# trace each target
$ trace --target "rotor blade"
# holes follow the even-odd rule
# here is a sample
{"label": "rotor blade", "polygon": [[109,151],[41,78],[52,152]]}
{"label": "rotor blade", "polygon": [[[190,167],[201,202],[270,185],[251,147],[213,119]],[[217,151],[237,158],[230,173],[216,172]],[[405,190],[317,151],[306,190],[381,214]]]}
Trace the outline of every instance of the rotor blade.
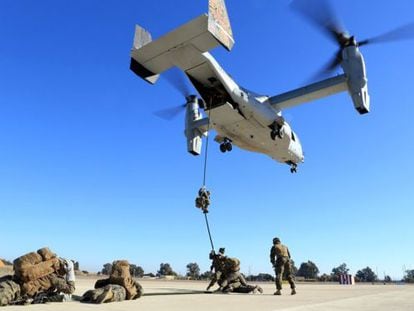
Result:
{"label": "rotor blade", "polygon": [[322,68],[321,70],[320,70],[309,79],[308,83],[312,82],[319,81],[331,74],[341,63],[342,61],[342,52],[340,49]]}
{"label": "rotor blade", "polygon": [[160,110],[153,113],[156,115],[156,116],[162,119],[169,121],[175,118],[182,112],[185,110],[186,104],[178,106],[177,106]]}
{"label": "rotor blade", "polygon": [[171,85],[182,95],[185,97],[189,96],[191,94],[191,90],[190,83],[186,76],[177,68],[171,68],[173,69],[169,70],[162,75],[169,83]]}
{"label": "rotor blade", "polygon": [[340,43],[340,38],[343,38],[345,31],[343,26],[339,19],[338,19],[331,6],[329,0],[293,0],[290,7],[299,13],[320,29],[324,31],[333,41]]}
{"label": "rotor blade", "polygon": [[407,40],[414,39],[414,22],[407,24],[385,33],[375,37],[361,41],[357,44],[360,46],[377,43],[388,42]]}

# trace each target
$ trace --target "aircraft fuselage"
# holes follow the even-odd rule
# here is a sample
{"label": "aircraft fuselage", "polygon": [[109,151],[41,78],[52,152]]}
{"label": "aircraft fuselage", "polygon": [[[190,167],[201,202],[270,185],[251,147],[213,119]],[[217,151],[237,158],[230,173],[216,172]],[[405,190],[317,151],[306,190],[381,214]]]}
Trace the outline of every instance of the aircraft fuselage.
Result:
{"label": "aircraft fuselage", "polygon": [[[202,54],[205,59],[205,64],[214,74],[213,85],[208,89],[200,87],[202,81],[197,81],[197,78],[191,75],[191,72],[187,72],[194,85],[201,95],[206,105],[205,109],[210,119],[210,126],[214,128],[218,134],[215,141],[221,142],[225,139],[230,140],[232,144],[246,150],[265,154],[280,162],[291,165],[303,162],[304,158],[301,145],[299,139],[285,120],[284,122],[281,112],[274,109],[267,101],[268,97],[255,94],[241,87],[226,73],[212,56],[207,52]],[[282,129],[283,135],[274,139],[270,135],[275,120],[283,120],[283,124]]]}

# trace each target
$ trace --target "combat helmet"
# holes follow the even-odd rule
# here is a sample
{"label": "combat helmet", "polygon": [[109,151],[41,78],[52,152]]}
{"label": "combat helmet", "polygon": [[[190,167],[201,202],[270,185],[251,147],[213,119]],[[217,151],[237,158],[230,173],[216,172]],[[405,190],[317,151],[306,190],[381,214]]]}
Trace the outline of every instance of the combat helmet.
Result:
{"label": "combat helmet", "polygon": [[273,244],[276,244],[281,242],[279,238],[278,237],[274,237],[276,238],[273,238]]}

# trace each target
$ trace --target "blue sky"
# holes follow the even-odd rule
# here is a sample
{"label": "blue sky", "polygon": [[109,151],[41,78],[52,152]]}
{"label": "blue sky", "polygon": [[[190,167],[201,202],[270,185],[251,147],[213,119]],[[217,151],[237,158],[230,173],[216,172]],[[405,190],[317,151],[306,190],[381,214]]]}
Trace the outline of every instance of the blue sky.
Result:
{"label": "blue sky", "polygon": [[[202,182],[203,158],[187,155],[182,118],[167,122],[154,116],[152,112],[183,103],[183,98],[163,79],[152,87],[129,72],[129,54],[136,22],[151,31],[155,38],[207,11],[207,1],[161,1],[65,0],[59,1],[1,0],[0,5],[0,246],[0,256],[9,259],[47,245],[60,255],[79,260],[83,269],[98,271],[104,263],[123,258],[142,266],[146,272],[156,272],[161,262],[169,262],[176,271],[184,273],[187,262],[198,262],[203,272],[209,268],[209,243],[202,213],[194,207],[194,197]],[[216,144],[210,144],[207,182],[213,201],[209,218],[216,247],[225,246],[229,255],[241,258],[244,273],[272,272],[268,257],[272,237],[278,236],[289,246],[296,264],[312,259],[324,273],[344,262],[355,272],[367,266],[396,278],[401,278],[403,266],[414,270],[413,182],[414,132],[411,123],[414,107],[412,97],[414,41],[369,46],[363,49],[367,67],[372,113],[359,117],[346,93],[284,111],[285,115],[301,139],[306,158],[297,175],[291,175],[288,169],[265,156],[235,149],[229,154],[221,154]],[[273,95],[299,87],[330,58],[337,48],[318,31],[289,10],[289,1],[251,0],[244,2],[228,0],[227,4],[236,42],[232,53],[217,48],[212,53],[239,84],[258,92]],[[396,0],[392,2],[341,0],[334,3],[349,31],[361,39],[379,34],[413,20],[414,3],[410,0]]]}

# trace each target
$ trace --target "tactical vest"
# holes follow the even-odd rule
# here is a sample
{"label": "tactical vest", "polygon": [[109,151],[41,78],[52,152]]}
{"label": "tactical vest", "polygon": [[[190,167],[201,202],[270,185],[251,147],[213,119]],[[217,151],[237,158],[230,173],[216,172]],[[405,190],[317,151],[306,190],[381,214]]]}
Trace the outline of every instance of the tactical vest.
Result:
{"label": "tactical vest", "polygon": [[289,257],[289,255],[288,248],[282,244],[278,243],[279,244],[274,244],[275,254],[276,252],[277,257]]}

